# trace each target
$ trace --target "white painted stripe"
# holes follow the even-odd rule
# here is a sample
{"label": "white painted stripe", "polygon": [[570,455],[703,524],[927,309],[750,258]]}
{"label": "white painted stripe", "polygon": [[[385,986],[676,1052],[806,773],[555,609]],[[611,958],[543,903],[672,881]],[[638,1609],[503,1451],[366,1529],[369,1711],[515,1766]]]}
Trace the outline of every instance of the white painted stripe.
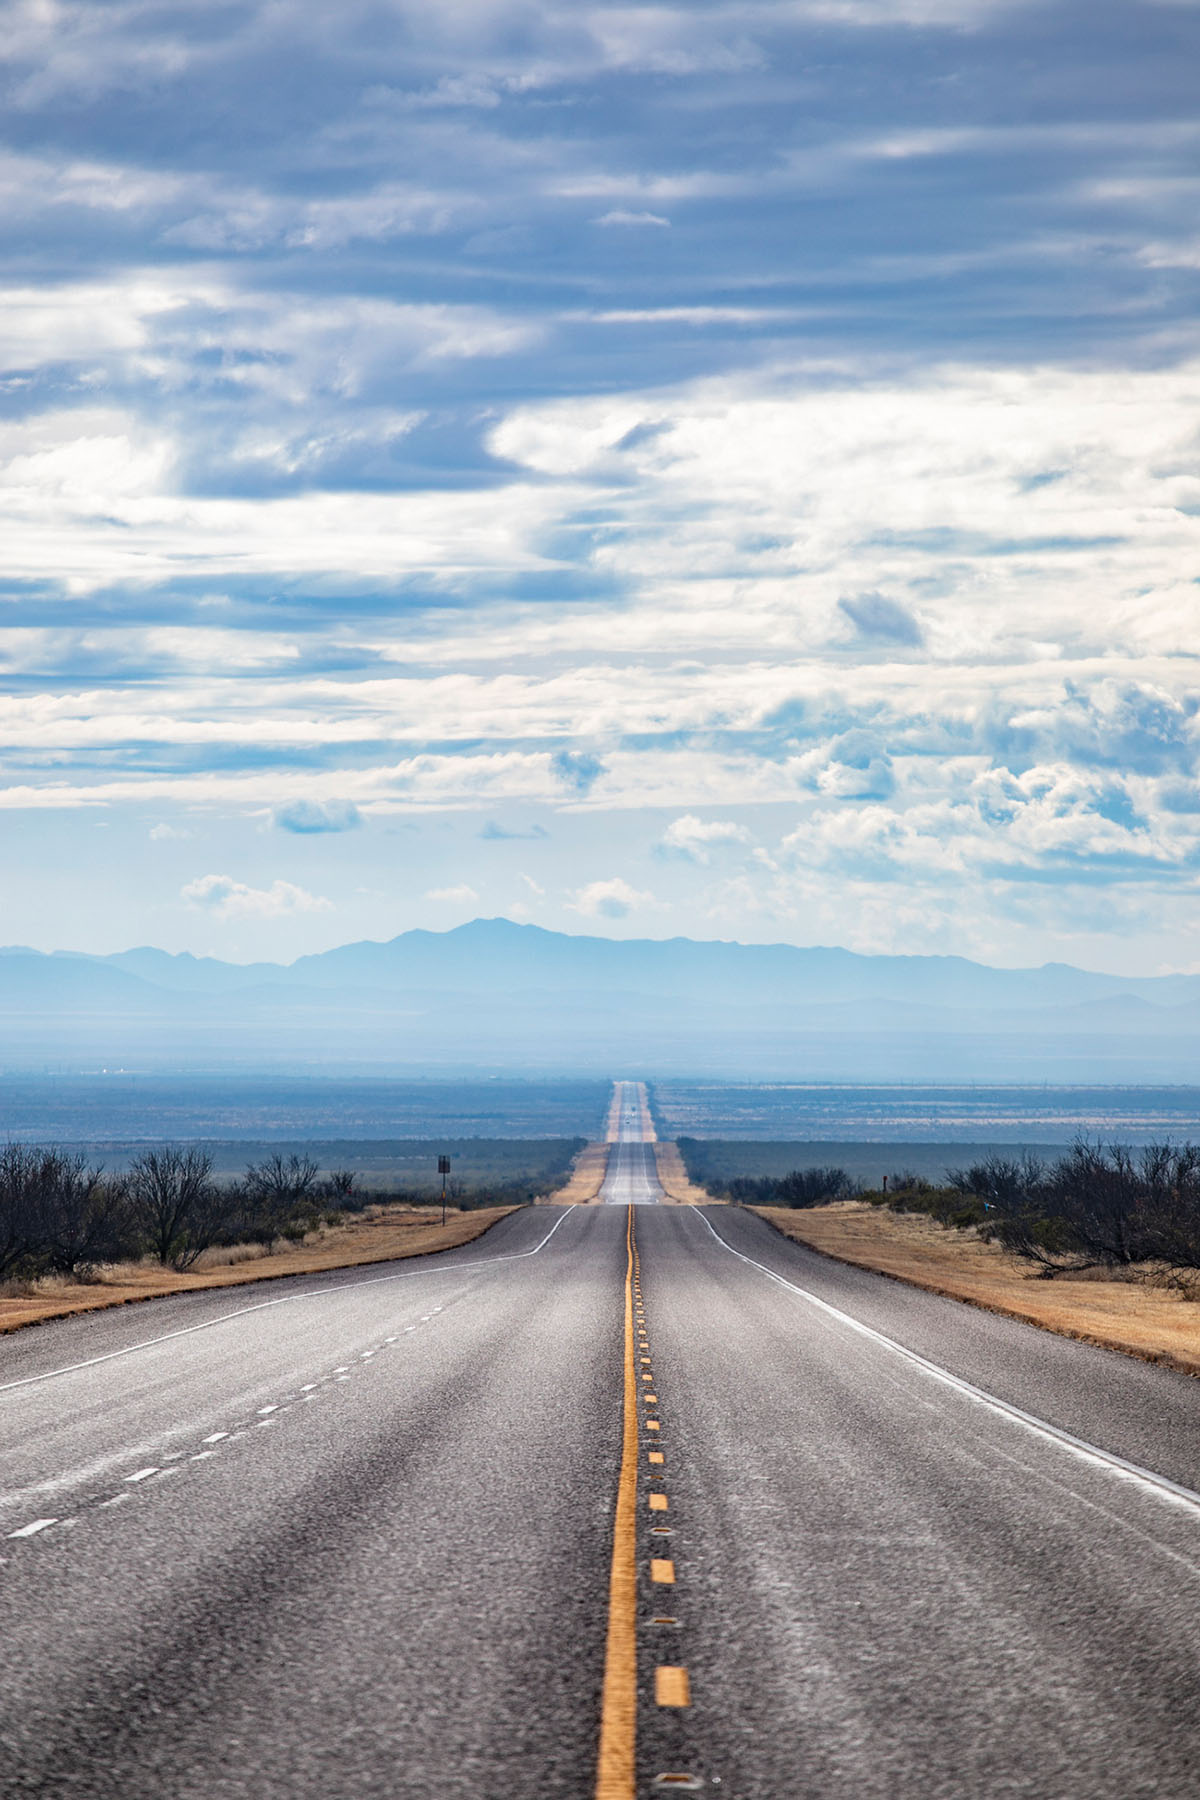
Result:
{"label": "white painted stripe", "polygon": [[370,1276],[261,1302],[192,1326],[165,1333],[157,1337],[69,1365],[0,1384],[1,1393],[73,1373],[174,1340],[201,1332],[259,1311],[307,1300],[317,1299],[365,1286],[426,1276],[455,1275],[465,1269],[492,1268],[512,1260],[523,1260],[539,1254],[569,1216],[587,1209],[567,1207],[539,1242],[529,1250],[444,1265],[432,1265],[433,1257],[417,1259],[426,1265],[418,1269],[405,1269],[386,1276]]}
{"label": "white painted stripe", "polygon": [[691,1209],[725,1251],[766,1276],[835,1321],[886,1350],[986,1410],[1067,1451],[1081,1461],[1138,1486],[1155,1497],[1170,1502],[1200,1517],[1200,1493],[1079,1437],[987,1392],[844,1312],[730,1245],[716,1230],[702,1210]]}
{"label": "white painted stripe", "polygon": [[278,1410],[278,1405],[275,1403],[258,1408],[258,1416],[266,1416]]}
{"label": "white painted stripe", "polygon": [[228,1437],[228,1433],[224,1431],[215,1431],[202,1440],[205,1444],[214,1444]]}
{"label": "white painted stripe", "polygon": [[159,1472],[158,1465],[149,1466],[126,1477],[125,1480],[129,1483],[138,1483],[158,1473]]}
{"label": "white painted stripe", "polygon": [[28,1524],[7,1534],[9,1538],[15,1539],[32,1537],[57,1523],[56,1518],[44,1518],[35,1520]]}

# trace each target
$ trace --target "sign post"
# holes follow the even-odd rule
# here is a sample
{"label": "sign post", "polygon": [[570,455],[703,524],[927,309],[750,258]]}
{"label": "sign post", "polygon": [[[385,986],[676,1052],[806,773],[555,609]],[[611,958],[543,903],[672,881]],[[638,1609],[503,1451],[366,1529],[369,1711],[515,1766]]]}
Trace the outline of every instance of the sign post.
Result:
{"label": "sign post", "polygon": [[446,1179],[451,1169],[451,1161],[448,1155],[439,1155],[438,1162],[438,1171],[442,1178],[442,1224],[444,1227],[446,1220]]}

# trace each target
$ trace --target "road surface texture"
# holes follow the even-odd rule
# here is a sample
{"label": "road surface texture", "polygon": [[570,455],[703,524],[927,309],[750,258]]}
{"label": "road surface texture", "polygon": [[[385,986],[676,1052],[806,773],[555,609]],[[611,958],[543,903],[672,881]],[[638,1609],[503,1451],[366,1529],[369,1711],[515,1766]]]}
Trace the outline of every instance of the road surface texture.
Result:
{"label": "road surface texture", "polygon": [[619,1104],[617,1140],[611,1148],[607,1175],[600,1191],[600,1201],[605,1204],[621,1206],[659,1204],[663,1198],[653,1144],[644,1139],[640,1083],[625,1081],[616,1084]]}
{"label": "road surface texture", "polygon": [[818,1257],[737,1208],[524,1208],[474,1245],[414,1263],[177,1298],[60,1322],[0,1342],[0,1659],[0,1788],[6,1796],[118,1800],[556,1800],[698,1791],[735,1800],[1134,1800],[1199,1794],[1200,1388],[1182,1376],[1041,1332]]}

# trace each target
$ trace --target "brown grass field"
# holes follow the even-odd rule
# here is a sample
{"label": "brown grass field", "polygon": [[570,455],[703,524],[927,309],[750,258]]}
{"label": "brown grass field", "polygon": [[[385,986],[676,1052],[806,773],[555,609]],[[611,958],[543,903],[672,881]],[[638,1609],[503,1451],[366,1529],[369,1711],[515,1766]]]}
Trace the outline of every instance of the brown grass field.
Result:
{"label": "brown grass field", "polygon": [[668,1203],[680,1205],[700,1205],[713,1204],[713,1198],[704,1189],[697,1187],[690,1182],[677,1145],[671,1141],[656,1141],[654,1146],[658,1177]]}
{"label": "brown grass field", "polygon": [[571,1176],[563,1187],[544,1198],[544,1204],[593,1204],[598,1202],[601,1188],[607,1173],[610,1143],[593,1142],[588,1144],[574,1159]]}
{"label": "brown grass field", "polygon": [[620,1090],[614,1083],[613,1097],[611,1101],[606,1123],[606,1141],[609,1145],[618,1141],[619,1133],[620,1105]]}
{"label": "brown grass field", "polygon": [[1200,1375],[1200,1305],[1168,1287],[1160,1271],[1137,1270],[1134,1280],[1037,1278],[1018,1256],[921,1215],[897,1214],[857,1201],[801,1210],[767,1207],[752,1208],[786,1236],[835,1258],[989,1310],[1017,1318],[1051,1331]]}
{"label": "brown grass field", "polygon": [[643,1141],[652,1143],[657,1141],[657,1135],[650,1110],[646,1085],[640,1082],[637,1084],[640,1112],[641,1128]]}
{"label": "brown grass field", "polygon": [[120,1264],[101,1270],[93,1282],[42,1279],[23,1292],[0,1289],[0,1333],[80,1313],[188,1291],[236,1286],[284,1277],[425,1255],[471,1242],[516,1208],[500,1207],[448,1214],[443,1228],[440,1207],[377,1206],[343,1223],[325,1227],[298,1245],[289,1245],[268,1255],[252,1245],[206,1252],[195,1268],[180,1274],[149,1262]]}

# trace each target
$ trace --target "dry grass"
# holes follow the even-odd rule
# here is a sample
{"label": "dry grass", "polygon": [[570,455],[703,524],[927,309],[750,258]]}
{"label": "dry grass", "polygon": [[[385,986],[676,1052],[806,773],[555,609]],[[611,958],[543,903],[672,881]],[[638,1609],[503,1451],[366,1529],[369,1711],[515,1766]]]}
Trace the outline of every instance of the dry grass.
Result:
{"label": "dry grass", "polygon": [[609,1143],[588,1143],[573,1159],[571,1175],[564,1186],[546,1198],[546,1204],[598,1204],[601,1189],[607,1173],[610,1147]]}
{"label": "dry grass", "polygon": [[180,1275],[153,1263],[121,1264],[102,1270],[94,1281],[43,1280],[32,1284],[8,1283],[0,1292],[0,1333],[74,1314],[193,1290],[218,1288],[423,1255],[459,1246],[475,1239],[516,1208],[502,1207],[459,1213],[450,1210],[443,1228],[440,1207],[377,1206],[368,1207],[363,1214],[321,1229],[299,1245],[289,1245],[268,1255],[261,1247],[246,1245],[206,1253],[196,1267]]}
{"label": "dry grass", "polygon": [[614,1083],[613,1097],[611,1101],[606,1124],[606,1142],[610,1144],[615,1143],[619,1139],[620,1103],[620,1088]]}
{"label": "dry grass", "polygon": [[658,1177],[668,1203],[683,1205],[696,1205],[713,1204],[712,1196],[690,1182],[680,1153],[676,1144],[670,1141],[656,1141],[654,1146]]}
{"label": "dry grass", "polygon": [[1200,1306],[1169,1286],[1160,1273],[1145,1269],[1136,1280],[1038,1279],[1020,1257],[921,1215],[897,1214],[858,1201],[808,1209],[752,1208],[787,1236],[843,1261],[890,1275],[925,1289],[1019,1319],[1057,1333],[1200,1374]]}
{"label": "dry grass", "polygon": [[644,1142],[656,1143],[657,1136],[650,1110],[646,1086],[643,1082],[637,1084],[640,1112],[642,1137]]}

